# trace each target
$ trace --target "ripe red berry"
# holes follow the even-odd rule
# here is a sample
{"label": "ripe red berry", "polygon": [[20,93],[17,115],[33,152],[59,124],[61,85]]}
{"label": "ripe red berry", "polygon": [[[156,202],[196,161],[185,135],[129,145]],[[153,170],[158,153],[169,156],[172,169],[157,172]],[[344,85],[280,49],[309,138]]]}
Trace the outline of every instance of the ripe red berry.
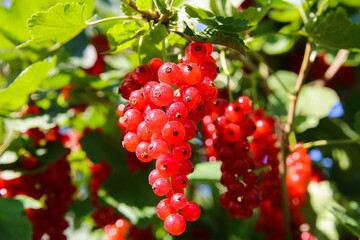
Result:
{"label": "ripe red berry", "polygon": [[182,123],[181,123],[177,121],[168,121],[164,126],[162,130],[162,136],[165,141],[170,144],[177,144],[183,141],[185,136],[185,129]]}
{"label": "ripe red berry", "polygon": [[165,83],[172,85],[173,85],[181,81],[182,81],[182,74],[181,70],[177,65],[177,64],[170,62],[166,62],[159,68],[158,75],[159,81]]}
{"label": "ripe red berry", "polygon": [[165,83],[160,83],[154,86],[153,86],[150,92],[150,100],[156,105],[161,106],[165,106],[170,104],[174,99],[174,92],[170,85]]}
{"label": "ripe red berry", "polygon": [[165,198],[158,203],[156,207],[156,213],[158,217],[162,220],[165,220],[170,214],[174,214],[178,211],[176,209],[172,207],[170,203],[170,199],[166,198]]}
{"label": "ripe red berry", "polygon": [[161,154],[156,161],[156,168],[160,174],[164,176],[165,177],[170,177],[175,176],[179,168],[179,161],[171,154],[167,153],[165,154]]}
{"label": "ripe red berry", "polygon": [[166,218],[164,221],[164,227],[167,232],[172,235],[175,236],[181,235],[185,230],[186,228],[186,222],[183,216],[177,213],[173,213],[166,217]]}
{"label": "ripe red berry", "polygon": [[170,191],[171,187],[171,186],[167,179],[162,177],[157,179],[156,179],[152,186],[153,191],[156,195],[160,196],[164,196],[165,195]]}
{"label": "ripe red berry", "polygon": [[164,112],[160,109],[153,109],[148,112],[145,117],[145,122],[148,129],[153,133],[160,132],[163,128],[164,125],[168,122],[168,118],[165,112]]}
{"label": "ripe red berry", "polygon": [[175,209],[180,210],[184,208],[188,202],[188,201],[184,194],[180,193],[176,193],[174,194],[173,194],[170,200],[170,203]]}
{"label": "ripe red berry", "polygon": [[185,207],[181,210],[181,214],[187,222],[188,221],[195,221],[200,217],[201,211],[200,207],[194,202],[188,202]]}
{"label": "ripe red berry", "polygon": [[205,61],[208,55],[207,48],[204,43],[192,42],[186,47],[185,52],[187,59],[192,62],[199,63]]}

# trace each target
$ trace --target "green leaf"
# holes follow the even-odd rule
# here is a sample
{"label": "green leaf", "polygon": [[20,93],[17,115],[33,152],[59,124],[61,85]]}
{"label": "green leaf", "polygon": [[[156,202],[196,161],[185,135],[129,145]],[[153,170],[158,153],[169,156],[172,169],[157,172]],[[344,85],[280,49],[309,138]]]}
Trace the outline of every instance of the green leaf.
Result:
{"label": "green leaf", "polygon": [[355,50],[360,51],[360,23],[352,23],[348,17],[346,11],[342,8],[337,8],[336,10],[328,12],[327,14],[311,19],[305,26],[306,31],[309,35],[316,43],[321,44],[325,46],[339,49],[343,48]]}
{"label": "green leaf", "polygon": [[156,7],[160,12],[166,16],[170,16],[172,14],[167,8],[167,6],[164,0],[154,0],[154,3]]}
{"label": "green leaf", "polygon": [[152,0],[136,0],[136,8],[137,6],[138,10],[143,11],[147,11],[151,9],[152,5]]}
{"label": "green leaf", "polygon": [[270,88],[272,93],[269,97],[270,107],[271,112],[279,116],[287,114],[290,93],[292,92],[295,87],[296,82],[297,78],[297,74],[289,71],[278,71],[271,75],[268,79],[267,83],[269,88]]}
{"label": "green leaf", "polygon": [[62,143],[61,143],[57,141],[53,142],[48,142],[45,147],[46,147],[44,153],[42,150],[37,152],[37,157],[40,162],[47,164],[52,162],[58,160],[66,154],[68,150],[62,145]]}
{"label": "green leaf", "polygon": [[221,45],[226,46],[235,50],[244,55],[246,54],[246,50],[248,49],[245,45],[242,39],[236,34],[221,31],[216,29],[212,29],[206,28],[204,31],[197,33],[192,30],[187,26],[185,30],[184,29],[184,34],[188,36],[187,37],[193,41],[209,43]]}
{"label": "green leaf", "polygon": [[126,22],[118,24],[117,24],[110,29],[108,30],[107,35],[110,43],[113,47],[111,51],[112,52],[117,52],[133,46],[137,39],[141,36],[147,33],[150,29],[149,24],[144,24],[141,28],[141,25],[134,21],[130,21],[132,22]]}
{"label": "green leaf", "polygon": [[231,17],[227,17],[217,16],[212,18],[206,19],[199,19],[199,21],[203,23],[209,27],[212,28],[225,32],[230,33],[239,33],[247,30],[252,26],[248,25],[249,21],[245,19],[240,19]]}
{"label": "green leaf", "polygon": [[359,135],[360,133],[360,111],[358,111],[357,113],[356,111],[355,117],[354,128]]}
{"label": "green leaf", "polygon": [[188,176],[189,180],[192,181],[198,181],[202,182],[207,181],[212,181],[218,182],[221,177],[221,173],[220,169],[221,165],[221,161],[218,161],[214,162],[204,162],[196,164],[195,167],[194,172]]}
{"label": "green leaf", "polygon": [[272,5],[268,4],[260,7],[250,7],[240,12],[239,11],[235,12],[234,16],[238,18],[247,19],[250,23],[252,25],[257,25],[260,21],[260,20],[264,18],[270,9]]}
{"label": "green leaf", "polygon": [[333,207],[331,211],[335,216],[341,223],[347,229],[353,234],[357,237],[360,237],[360,221],[359,223],[360,216],[360,212],[358,208],[354,209],[346,209],[340,206],[335,206],[337,207]]}
{"label": "green leaf", "polygon": [[185,10],[188,15],[193,18],[206,19],[212,17],[214,17],[214,14],[210,12],[200,8],[189,5],[185,5]]}
{"label": "green leaf", "polygon": [[61,44],[65,43],[77,35],[87,26],[86,22],[88,15],[87,5],[81,2],[74,2],[72,3],[59,3],[46,11],[42,11],[35,14],[28,20],[28,27],[31,36],[30,40],[20,46],[20,47],[30,45],[28,44],[34,43],[44,47],[49,47],[55,44]]}
{"label": "green leaf", "polygon": [[164,38],[168,36],[168,31],[166,27],[162,24],[156,24],[152,29],[151,27],[150,35],[151,39],[154,44],[159,44]]}
{"label": "green leaf", "polygon": [[309,128],[317,127],[320,119],[327,117],[334,105],[340,101],[339,97],[335,91],[327,87],[316,86],[310,85],[304,85],[301,90],[299,94],[296,109],[296,116],[306,117],[305,121],[296,126],[297,130],[301,132]]}
{"label": "green leaf", "polygon": [[336,103],[340,101],[339,97],[335,91],[331,88],[311,85],[310,85],[304,85],[301,89],[298,99],[297,106],[297,114],[304,116],[310,116],[318,118],[322,118],[327,117],[330,111]]}
{"label": "green leaf", "polygon": [[49,71],[55,66],[56,62],[56,58],[52,58],[51,60],[46,60],[39,62],[33,64],[27,68],[5,89],[0,89],[0,109],[5,112],[6,111],[14,111],[18,109],[25,104],[28,100],[28,96],[35,91],[43,80],[47,78]]}
{"label": "green leaf", "polygon": [[30,222],[25,212],[24,213],[24,208],[20,201],[14,199],[0,198],[0,224],[1,238],[5,239],[18,240],[32,240],[32,227]]}

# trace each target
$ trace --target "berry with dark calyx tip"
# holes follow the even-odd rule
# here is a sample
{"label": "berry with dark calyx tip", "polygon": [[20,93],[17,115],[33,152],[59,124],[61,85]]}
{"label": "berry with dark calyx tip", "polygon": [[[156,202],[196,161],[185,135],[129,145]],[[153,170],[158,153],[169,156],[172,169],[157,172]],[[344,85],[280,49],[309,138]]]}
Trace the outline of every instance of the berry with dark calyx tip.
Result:
{"label": "berry with dark calyx tip", "polygon": [[172,85],[173,85],[181,81],[182,81],[182,74],[181,70],[177,65],[177,64],[170,62],[166,62],[159,68],[158,73],[158,77],[160,82],[166,83]]}
{"label": "berry with dark calyx tip", "polygon": [[174,92],[170,85],[165,83],[160,83],[154,86],[153,86],[150,92],[150,100],[156,105],[161,106],[165,106],[170,104],[174,99]]}
{"label": "berry with dark calyx tip", "polygon": [[[171,182],[174,192],[180,192],[187,187],[188,183],[188,179],[186,175],[179,174],[171,178]],[[180,171],[180,166],[179,168],[179,173]]]}
{"label": "berry with dark calyx tip", "polygon": [[199,63],[205,61],[208,56],[207,48],[204,43],[192,42],[186,47],[185,52],[187,59],[192,62]]}
{"label": "berry with dark calyx tip", "polygon": [[196,84],[200,81],[202,77],[202,73],[199,66],[197,64],[193,63],[186,63],[188,64],[184,64],[180,65],[181,70],[183,75],[183,78],[186,84],[188,84],[192,85]]}
{"label": "berry with dark calyx tip", "polygon": [[188,202],[188,201],[184,194],[180,193],[176,193],[174,194],[173,194],[170,200],[170,203],[175,209],[180,210],[185,207]]}
{"label": "berry with dark calyx tip", "polygon": [[200,68],[202,75],[203,78],[208,78],[208,79],[213,81],[214,80],[217,78],[219,71],[219,70],[215,62],[210,61],[206,61],[200,64]]}
{"label": "berry with dark calyx tip", "polygon": [[138,125],[137,130],[137,134],[138,136],[141,140],[149,142],[151,138],[152,134],[150,131],[147,127],[145,121],[143,121]]}
{"label": "berry with dark calyx tip", "polygon": [[175,176],[179,168],[179,161],[175,159],[175,158],[172,154],[168,153],[164,154],[161,154],[156,161],[156,168],[160,174],[164,176],[165,177],[170,177]]}
{"label": "berry with dark calyx tip", "polygon": [[201,102],[201,94],[198,88],[194,87],[188,87],[184,92],[182,95],[182,100],[185,105],[190,109],[191,107],[196,106]]}
{"label": "berry with dark calyx tip", "polygon": [[241,107],[240,104],[234,103],[230,103],[225,109],[225,117],[231,122],[235,123],[239,123],[243,120],[245,115],[244,112]]}
{"label": "berry with dark calyx tip", "polygon": [[196,87],[201,94],[202,97],[207,97],[216,98],[217,89],[214,81],[211,79],[207,77],[205,78],[197,84],[196,83]]}
{"label": "berry with dark calyx tip", "polygon": [[225,127],[223,133],[225,140],[229,142],[236,142],[240,140],[242,136],[242,132],[240,126],[234,123],[228,123]]}
{"label": "berry with dark calyx tip", "polygon": [[123,125],[127,130],[132,131],[136,131],[137,128],[139,124],[140,123],[144,120],[143,115],[139,110],[135,109],[128,109],[120,119],[119,118],[119,123]]}
{"label": "berry with dark calyx tip", "polygon": [[181,209],[181,214],[187,222],[188,221],[196,221],[200,217],[201,211],[200,207],[194,202],[189,201],[183,209]]}
{"label": "berry with dark calyx tip", "polygon": [[129,103],[132,108],[140,110],[143,110],[148,103],[149,102],[148,97],[147,99],[143,90],[136,90],[132,92],[129,97]]}
{"label": "berry with dark calyx tip", "polygon": [[137,158],[142,162],[149,162],[153,160],[154,159],[149,156],[148,149],[149,143],[144,141],[140,142],[136,148],[136,149],[135,153]]}
{"label": "berry with dark calyx tip", "polygon": [[140,65],[134,69],[133,77],[135,82],[137,82],[140,86],[144,86],[145,84],[153,79],[153,73],[151,68],[147,65]]}
{"label": "berry with dark calyx tip", "polygon": [[168,115],[169,120],[176,120],[180,122],[184,122],[187,118],[188,112],[186,105],[182,102],[177,101],[172,103],[167,107],[166,111],[167,117]]}
{"label": "berry with dark calyx tip", "polygon": [[177,213],[177,210],[171,206],[169,198],[165,198],[158,203],[156,207],[156,213],[158,217],[162,220],[165,220],[170,214],[174,214]]}
{"label": "berry with dark calyx tip", "polygon": [[154,193],[158,196],[163,196],[167,194],[170,190],[171,189],[171,185],[166,178],[159,177],[161,178],[156,179],[153,184],[152,187]]}
{"label": "berry with dark calyx tip", "polygon": [[162,136],[165,141],[170,144],[177,144],[183,141],[185,136],[185,129],[182,123],[181,123],[177,121],[168,121],[164,126],[162,130]]}
{"label": "berry with dark calyx tip", "polygon": [[148,152],[150,157],[154,159],[156,159],[162,154],[164,154],[168,152],[168,146],[165,141],[164,141],[160,139],[152,139],[149,145],[148,146]]}
{"label": "berry with dark calyx tip", "polygon": [[174,145],[173,145],[172,149],[172,153],[176,159],[177,159],[180,161],[185,160],[190,158],[192,154],[192,149],[190,144],[186,141],[183,141],[178,144]]}
{"label": "berry with dark calyx tip", "polygon": [[246,114],[247,114],[251,112],[252,110],[252,101],[249,97],[245,96],[240,96],[237,100],[237,102],[243,111],[245,115]]}
{"label": "berry with dark calyx tip", "polygon": [[166,218],[164,221],[164,227],[166,231],[170,234],[174,236],[178,236],[182,234],[185,231],[186,227],[186,222],[183,216],[177,213],[173,213],[166,217]]}

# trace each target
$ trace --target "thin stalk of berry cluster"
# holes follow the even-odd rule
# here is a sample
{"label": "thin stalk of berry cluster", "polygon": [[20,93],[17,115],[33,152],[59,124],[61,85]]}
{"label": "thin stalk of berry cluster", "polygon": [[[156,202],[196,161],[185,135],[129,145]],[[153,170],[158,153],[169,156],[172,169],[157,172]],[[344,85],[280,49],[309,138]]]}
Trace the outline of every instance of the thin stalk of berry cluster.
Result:
{"label": "thin stalk of berry cluster", "polygon": [[227,65],[226,60],[225,52],[223,49],[220,53],[220,62],[225,74],[227,78],[227,86],[229,98],[229,101],[232,102],[234,101],[232,94],[232,92],[230,86],[230,72]]}
{"label": "thin stalk of berry cluster", "polygon": [[139,37],[138,46],[138,51],[137,49],[138,59],[139,65],[143,64],[142,63],[141,54],[141,49],[143,41],[143,36],[141,36]]}
{"label": "thin stalk of berry cluster", "polygon": [[295,115],[295,111],[299,93],[308,73],[312,61],[311,57],[312,49],[312,44],[308,42],[305,47],[305,50],[302,63],[300,69],[294,91],[291,97],[287,117],[287,121],[284,127],[282,135],[282,163],[282,173],[281,177],[282,183],[283,206],[284,216],[285,239],[290,240],[292,235],[291,232],[291,216],[289,203],[289,199],[286,181],[287,168],[286,163],[286,159],[289,152],[288,148],[289,142],[289,136],[292,130]]}
{"label": "thin stalk of berry cluster", "polygon": [[140,16],[113,16],[115,17],[110,17],[97,20],[93,21],[86,21],[86,25],[89,26],[93,26],[102,23],[110,21],[128,20],[144,20],[144,18]]}
{"label": "thin stalk of berry cluster", "polygon": [[165,39],[163,39],[162,42],[162,58],[163,62],[166,62],[166,48]]}
{"label": "thin stalk of berry cluster", "polygon": [[321,146],[334,145],[348,144],[355,143],[360,143],[360,138],[356,138],[358,139],[349,139],[331,140],[319,140],[311,142],[304,143],[303,146],[304,148],[321,147]]}

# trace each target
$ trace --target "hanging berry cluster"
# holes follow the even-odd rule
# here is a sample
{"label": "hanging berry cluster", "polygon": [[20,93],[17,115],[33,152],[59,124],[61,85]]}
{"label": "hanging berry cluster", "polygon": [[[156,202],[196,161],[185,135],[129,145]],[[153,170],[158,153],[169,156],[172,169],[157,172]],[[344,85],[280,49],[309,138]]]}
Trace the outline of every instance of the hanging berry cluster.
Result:
{"label": "hanging berry cluster", "polygon": [[123,98],[128,99],[130,104],[121,111],[119,122],[119,126],[124,132],[123,145],[128,152],[135,152],[137,158],[143,162],[149,162],[156,159],[156,168],[150,174],[148,179],[154,193],[159,196],[166,196],[166,198],[160,201],[156,208],[157,216],[163,220],[165,229],[172,235],[181,235],[185,230],[187,221],[196,221],[200,215],[200,207],[195,203],[187,200],[184,190],[188,184],[188,176],[193,170],[193,163],[189,160],[193,151],[188,141],[196,136],[196,124],[208,111],[207,105],[213,101],[218,91],[215,85],[214,81],[218,74],[218,70],[215,62],[211,55],[213,45],[200,43],[191,43],[186,47],[185,55],[178,64],[171,62],[163,62],[159,59],[153,59],[146,65],[139,66],[133,71],[125,75],[119,89]]}
{"label": "hanging berry cluster", "polygon": [[[71,182],[71,175],[69,163],[67,160],[67,156],[70,151],[68,151],[57,160],[47,165],[45,169],[34,173],[24,174],[18,177],[11,179],[5,179],[0,177],[0,187],[2,197],[13,197],[19,195],[26,195],[38,200],[45,199],[43,208],[34,209],[30,208],[25,210],[33,226],[33,233],[32,240],[38,240],[43,239],[43,235],[47,234],[50,239],[67,239],[63,232],[68,226],[65,216],[71,203],[73,202],[73,196],[76,190],[75,186]],[[47,147],[47,143],[57,141],[64,141],[65,137],[59,133],[59,128],[55,127],[46,132],[36,128],[30,129],[25,132],[24,136],[30,137],[37,147]],[[29,156],[25,162],[22,162],[24,169],[34,169],[41,163],[33,156]],[[32,159],[30,163],[28,159]]]}
{"label": "hanging berry cluster", "polygon": [[205,144],[209,159],[221,159],[222,162],[221,169],[222,174],[220,182],[228,189],[220,197],[220,203],[229,213],[231,217],[235,218],[246,219],[252,216],[254,208],[258,207],[260,200],[260,192],[258,186],[258,178],[254,171],[256,166],[252,157],[249,153],[249,146],[248,137],[252,135],[255,129],[253,121],[249,118],[249,114],[252,110],[252,102],[248,97],[240,96],[235,103],[228,103],[227,100],[221,99],[214,101],[212,106],[213,110],[212,115],[208,115],[203,118],[203,134],[205,138]]}

